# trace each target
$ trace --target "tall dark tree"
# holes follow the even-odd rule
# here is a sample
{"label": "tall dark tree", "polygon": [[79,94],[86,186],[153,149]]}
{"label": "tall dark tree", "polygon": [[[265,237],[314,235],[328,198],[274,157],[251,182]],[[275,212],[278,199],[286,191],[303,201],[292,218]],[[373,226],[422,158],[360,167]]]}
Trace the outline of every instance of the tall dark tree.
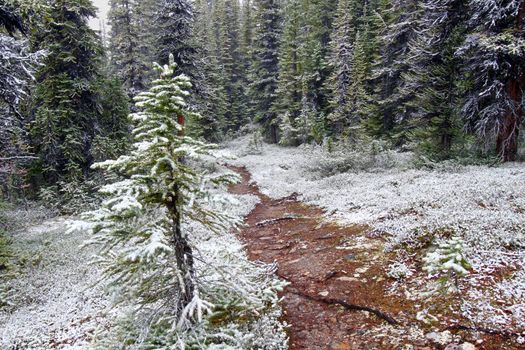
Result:
{"label": "tall dark tree", "polygon": [[414,136],[420,145],[433,155],[439,158],[449,158],[453,146],[461,132],[459,99],[460,87],[463,80],[461,71],[462,60],[457,57],[455,53],[458,47],[462,44],[465,33],[466,10],[464,1],[456,0],[441,0],[437,1],[425,1],[423,5],[424,13],[421,26],[424,28],[412,43],[414,50],[410,61],[411,67],[404,77],[407,84],[408,89],[414,91],[414,98],[406,103],[407,107],[412,110],[411,123],[414,127]]}
{"label": "tall dark tree", "polygon": [[281,27],[281,13],[280,2],[276,0],[256,0],[257,12],[255,20],[256,22],[256,31],[254,41],[254,61],[251,69],[251,73],[254,80],[251,85],[251,97],[256,106],[256,119],[263,125],[266,134],[269,140],[274,143],[278,143],[278,122],[276,113],[271,109],[277,98],[276,94],[278,82],[278,55]]}
{"label": "tall dark tree", "polygon": [[102,53],[101,45],[98,36],[87,24],[89,17],[95,16],[95,9],[90,0],[56,0],[50,4],[50,10],[42,31],[37,39],[39,46],[47,50],[48,54],[36,76],[37,86],[34,96],[34,121],[31,128],[32,144],[40,159],[37,170],[45,183],[54,183],[64,176],[70,179],[88,174],[89,168],[93,160],[91,149],[95,136],[100,133],[100,94],[99,90],[100,74],[100,60]]}
{"label": "tall dark tree", "polygon": [[368,133],[375,137],[388,135],[399,147],[408,140],[409,127],[407,123],[413,111],[407,106],[407,102],[413,100],[416,92],[412,89],[406,87],[406,81],[403,77],[411,68],[410,58],[413,54],[414,47],[413,43],[421,29],[421,17],[423,13],[422,0],[393,0],[385,19],[387,27],[383,31],[379,39],[380,56],[374,63],[371,79],[374,85],[373,90],[373,102],[370,109],[369,122],[366,126]]}
{"label": "tall dark tree", "polygon": [[468,2],[470,23],[473,29],[462,48],[459,52],[465,59],[472,78],[472,83],[468,90],[468,97],[463,107],[463,112],[469,123],[469,126],[483,138],[495,142],[497,152],[503,161],[515,161],[517,156],[519,132],[523,117],[523,109],[525,85],[525,52],[522,48],[525,38],[525,32],[523,27],[525,19],[525,0],[472,0]]}
{"label": "tall dark tree", "polygon": [[30,97],[30,89],[35,70],[45,55],[44,51],[31,52],[28,41],[24,36],[28,31],[27,21],[23,16],[18,2],[9,3],[4,1],[0,6],[0,136],[0,195],[9,196],[13,194],[12,189],[18,187],[24,180],[24,164],[32,160],[32,156],[28,141],[27,127],[29,122],[27,116],[21,112],[20,104]]}
{"label": "tall dark tree", "polygon": [[353,60],[356,29],[357,24],[354,15],[354,1],[350,0],[339,0],[334,23],[334,29],[330,45],[331,49],[330,55],[328,60],[333,74],[327,82],[331,95],[330,103],[331,105],[331,112],[328,117],[331,127],[336,134],[341,134],[349,125],[349,116],[350,112],[348,99],[351,82],[352,64]]}
{"label": "tall dark tree", "polygon": [[144,89],[146,85],[146,75],[145,73],[148,69],[147,62],[140,49],[141,42],[139,35],[140,28],[136,19],[137,14],[136,11],[137,5],[135,0],[110,0],[110,10],[108,16],[108,20],[111,25],[109,37],[109,41],[110,63],[111,73],[121,80],[126,91],[131,98]]}
{"label": "tall dark tree", "polygon": [[167,64],[170,54],[174,55],[176,64],[181,72],[192,77],[195,63],[195,47],[192,41],[193,36],[194,14],[194,7],[193,2],[186,0],[161,0],[157,6],[156,27],[156,39],[155,43],[156,51],[156,60],[161,64]]}

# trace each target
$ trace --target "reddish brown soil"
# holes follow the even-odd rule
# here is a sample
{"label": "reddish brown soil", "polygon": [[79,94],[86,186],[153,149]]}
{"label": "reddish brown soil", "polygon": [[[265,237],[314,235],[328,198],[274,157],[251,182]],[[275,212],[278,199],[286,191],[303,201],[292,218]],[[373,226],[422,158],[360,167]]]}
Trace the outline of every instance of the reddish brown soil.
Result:
{"label": "reddish brown soil", "polygon": [[[342,227],[323,219],[324,213],[321,209],[301,203],[293,196],[277,200],[272,199],[262,194],[256,185],[250,182],[250,175],[244,168],[230,168],[242,175],[242,182],[230,188],[231,193],[257,195],[261,201],[246,219],[246,225],[239,234],[247,246],[249,256],[252,260],[278,264],[278,276],[291,283],[282,294],[283,318],[289,325],[290,349],[405,349],[404,345],[412,345],[408,349],[444,349],[431,343],[422,336],[408,337],[410,325],[418,324],[414,317],[417,311],[413,301],[385,295],[392,281],[385,276],[384,270],[389,258],[383,251],[383,240],[368,236],[369,228],[365,226]],[[389,324],[385,320],[370,312],[350,310],[328,302],[338,300],[351,304],[368,307],[393,317],[400,325],[388,327],[382,335],[375,327]],[[505,339],[483,335],[461,334],[465,339],[474,342],[481,337],[485,340],[477,349],[518,349],[505,343]],[[343,244],[348,249],[339,249]]]}

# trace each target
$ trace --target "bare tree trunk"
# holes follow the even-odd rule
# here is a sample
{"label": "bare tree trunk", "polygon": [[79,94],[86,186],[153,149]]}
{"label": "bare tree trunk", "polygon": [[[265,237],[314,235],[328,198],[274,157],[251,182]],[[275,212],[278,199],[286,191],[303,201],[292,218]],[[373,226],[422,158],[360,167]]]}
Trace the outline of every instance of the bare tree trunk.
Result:
{"label": "bare tree trunk", "polygon": [[[173,222],[172,241],[174,248],[177,266],[183,278],[184,285],[182,286],[182,292],[177,303],[177,308],[180,312],[192,301],[195,290],[195,273],[193,251],[190,245],[187,237],[182,228],[183,197],[179,185],[174,185],[172,197],[168,199],[166,204],[172,217]],[[185,117],[181,115],[177,115],[177,123],[183,127],[179,134],[180,138],[184,136]],[[183,162],[185,159],[179,159],[178,162]]]}
{"label": "bare tree trunk", "polygon": [[[497,140],[497,152],[503,162],[516,161],[518,150],[518,140],[523,110],[521,105],[524,91],[525,91],[525,72],[519,72],[519,75],[507,83],[507,92],[514,105],[514,106],[507,111],[503,119],[503,124],[500,128]],[[519,32],[522,28],[522,22],[525,17],[525,1],[522,0],[521,2],[516,21],[516,31]]]}

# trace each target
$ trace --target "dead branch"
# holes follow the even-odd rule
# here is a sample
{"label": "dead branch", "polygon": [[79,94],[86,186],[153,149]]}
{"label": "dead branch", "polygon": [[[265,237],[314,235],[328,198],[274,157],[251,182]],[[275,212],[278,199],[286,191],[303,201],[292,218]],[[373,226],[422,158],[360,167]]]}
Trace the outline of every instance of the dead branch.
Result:
{"label": "dead branch", "polygon": [[348,310],[359,311],[366,311],[371,313],[383,320],[392,325],[397,325],[400,323],[391,316],[383,312],[373,308],[349,303],[343,300],[337,299],[333,299],[323,298],[311,296],[301,292],[294,290],[289,290],[290,293],[294,294],[309,300],[329,305],[339,305],[343,307]]}
{"label": "dead branch", "polygon": [[287,215],[287,216],[279,218],[267,220],[262,221],[255,224],[255,226],[259,227],[263,227],[270,226],[283,221],[294,220],[299,218],[299,216],[295,215]]}
{"label": "dead branch", "polygon": [[525,335],[522,333],[515,332],[504,330],[498,330],[481,327],[472,327],[460,325],[451,325],[446,328],[446,330],[455,331],[461,331],[478,332],[493,335],[499,335],[507,337],[519,337]]}

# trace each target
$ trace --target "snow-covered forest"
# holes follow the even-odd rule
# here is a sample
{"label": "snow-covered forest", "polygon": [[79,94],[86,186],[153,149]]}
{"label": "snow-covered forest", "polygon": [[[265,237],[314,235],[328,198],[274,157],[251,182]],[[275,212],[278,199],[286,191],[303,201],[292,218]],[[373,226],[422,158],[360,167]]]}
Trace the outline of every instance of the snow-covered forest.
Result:
{"label": "snow-covered forest", "polygon": [[[525,349],[525,132],[523,124],[525,97],[525,0],[107,0],[0,0],[0,350],[97,349],[214,349],[323,349],[470,350]],[[99,3],[107,3],[109,11],[96,31],[91,25]]]}

